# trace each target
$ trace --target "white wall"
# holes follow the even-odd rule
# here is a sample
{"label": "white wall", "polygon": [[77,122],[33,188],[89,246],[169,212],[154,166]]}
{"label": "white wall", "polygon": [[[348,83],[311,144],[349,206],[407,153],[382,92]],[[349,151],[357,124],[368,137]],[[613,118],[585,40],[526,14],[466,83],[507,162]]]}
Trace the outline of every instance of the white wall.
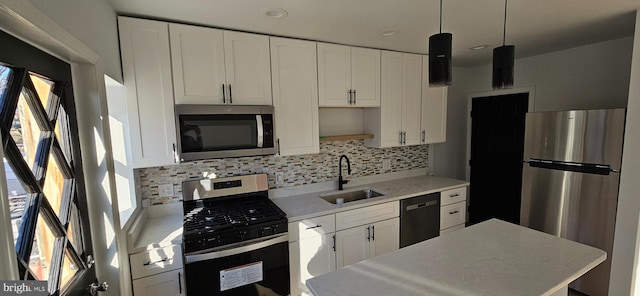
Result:
{"label": "white wall", "polygon": [[122,74],[120,58],[119,54],[116,13],[107,0],[66,0],[62,1],[40,0],[28,0],[33,6],[39,10],[67,32],[76,38],[100,56],[103,64],[103,68],[105,73],[118,82],[122,82]]}
{"label": "white wall", "polygon": [[640,292],[637,287],[639,273],[638,268],[639,223],[640,203],[638,196],[640,189],[638,182],[640,174],[640,139],[637,135],[640,131],[640,9],[636,17],[635,41],[633,47],[633,59],[631,63],[630,85],[629,89],[624,143],[617,217],[616,223],[614,247],[612,257],[612,268],[609,295],[640,295]]}
{"label": "white wall", "polygon": [[[617,39],[537,56],[515,60],[514,81],[514,88],[531,87],[535,88],[535,102],[534,111],[548,111],[574,109],[626,108],[629,89],[633,36]],[[468,69],[454,68],[453,85],[449,88],[447,130],[447,143],[434,145],[434,172],[439,175],[464,179],[466,166],[466,127],[469,114],[467,108],[470,93],[491,91],[491,64]]]}

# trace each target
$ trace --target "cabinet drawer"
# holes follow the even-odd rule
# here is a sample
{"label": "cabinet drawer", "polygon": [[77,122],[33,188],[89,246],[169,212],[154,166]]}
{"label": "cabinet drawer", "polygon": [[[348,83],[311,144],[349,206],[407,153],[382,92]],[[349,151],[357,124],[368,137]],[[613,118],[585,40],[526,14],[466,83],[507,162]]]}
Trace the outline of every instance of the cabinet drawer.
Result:
{"label": "cabinet drawer", "polygon": [[300,239],[322,235],[335,232],[335,215],[328,215],[324,216],[307,219],[297,222],[298,234]]}
{"label": "cabinet drawer", "polygon": [[357,209],[353,210],[336,213],[336,230],[341,230],[375,222],[392,218],[399,216],[399,202],[396,201]]}
{"label": "cabinet drawer", "polygon": [[177,269],[182,268],[182,254],[180,245],[167,246],[169,247],[148,250],[143,252],[130,255],[130,261],[132,278],[135,279]]}
{"label": "cabinet drawer", "polygon": [[466,202],[460,202],[441,207],[441,211],[440,216],[441,217],[440,228],[441,230],[449,228],[456,225],[465,223],[466,213]]}
{"label": "cabinet drawer", "polygon": [[466,200],[466,196],[467,188],[465,185],[465,187],[457,188],[441,192],[441,206],[447,205],[459,202],[464,201]]}

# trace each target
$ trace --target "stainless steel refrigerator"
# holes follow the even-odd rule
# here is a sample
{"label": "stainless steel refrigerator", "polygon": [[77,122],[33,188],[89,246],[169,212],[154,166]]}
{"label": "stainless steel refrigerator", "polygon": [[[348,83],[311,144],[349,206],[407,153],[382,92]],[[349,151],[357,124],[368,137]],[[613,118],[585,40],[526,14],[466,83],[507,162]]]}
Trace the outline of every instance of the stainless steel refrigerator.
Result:
{"label": "stainless steel refrigerator", "polygon": [[625,109],[608,109],[604,110],[589,110],[528,113],[526,117],[523,180],[521,200],[521,225],[592,246],[607,251],[607,260],[571,284],[572,289],[591,295],[607,295],[608,291],[618,194],[625,116]]}

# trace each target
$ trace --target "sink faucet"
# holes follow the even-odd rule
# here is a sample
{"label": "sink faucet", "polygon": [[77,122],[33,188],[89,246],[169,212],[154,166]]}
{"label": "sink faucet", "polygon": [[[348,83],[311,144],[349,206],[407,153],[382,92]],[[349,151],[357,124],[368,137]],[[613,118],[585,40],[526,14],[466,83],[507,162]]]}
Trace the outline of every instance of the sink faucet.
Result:
{"label": "sink faucet", "polygon": [[350,163],[350,162],[347,156],[345,155],[341,155],[339,161],[339,169],[338,186],[338,190],[343,190],[343,184],[345,184],[349,182],[349,180],[343,180],[342,173],[342,160],[343,158],[346,159],[347,165],[347,171],[349,175],[351,174]]}

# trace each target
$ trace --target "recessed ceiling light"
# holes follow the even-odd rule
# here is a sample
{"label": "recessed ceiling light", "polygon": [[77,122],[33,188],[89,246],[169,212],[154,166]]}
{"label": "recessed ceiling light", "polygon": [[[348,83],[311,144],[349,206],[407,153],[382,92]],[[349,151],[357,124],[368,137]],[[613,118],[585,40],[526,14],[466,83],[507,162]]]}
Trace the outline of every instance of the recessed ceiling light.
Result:
{"label": "recessed ceiling light", "polygon": [[469,49],[471,50],[481,50],[489,47],[489,45],[476,45],[478,46],[474,46]]}
{"label": "recessed ceiling light", "polygon": [[384,30],[386,31],[382,31],[379,33],[381,36],[388,37],[396,35],[399,32],[396,30]]}
{"label": "recessed ceiling light", "polygon": [[261,11],[264,15],[265,15],[272,18],[284,18],[284,17],[288,16],[288,12],[285,10],[281,8],[266,8]]}

